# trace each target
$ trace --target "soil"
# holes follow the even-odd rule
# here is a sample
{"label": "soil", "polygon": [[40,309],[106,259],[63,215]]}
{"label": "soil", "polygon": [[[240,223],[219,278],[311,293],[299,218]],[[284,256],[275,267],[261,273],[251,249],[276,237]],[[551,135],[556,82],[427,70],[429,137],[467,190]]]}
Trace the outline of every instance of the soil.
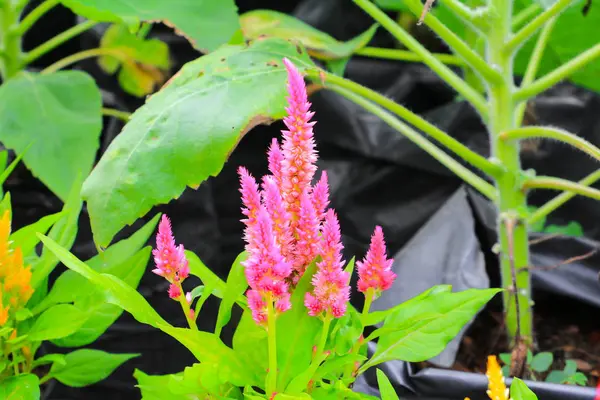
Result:
{"label": "soil", "polygon": [[[587,386],[595,387],[599,384],[600,370],[600,320],[597,308],[566,297],[545,293],[537,296],[535,300],[535,319],[534,323],[536,340],[534,354],[545,351],[554,353],[554,361],[549,370],[563,370],[566,360],[574,360],[578,366],[578,370],[586,375],[588,379]],[[487,355],[508,352],[507,339],[503,326],[502,311],[492,304],[482,311],[468,330],[461,344],[457,358],[452,369],[467,372],[485,373]],[[527,370],[523,378],[543,381],[548,373],[542,374]]]}

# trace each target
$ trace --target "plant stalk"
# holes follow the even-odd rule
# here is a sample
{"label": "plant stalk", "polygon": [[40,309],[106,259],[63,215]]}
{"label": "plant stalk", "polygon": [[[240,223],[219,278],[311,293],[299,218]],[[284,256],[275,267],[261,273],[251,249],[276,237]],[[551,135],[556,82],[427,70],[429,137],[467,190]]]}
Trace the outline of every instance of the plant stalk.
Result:
{"label": "plant stalk", "polygon": [[40,18],[57,5],[59,4],[60,0],[45,0],[34,9],[25,16],[19,25],[15,32],[17,35],[21,36],[27,32]]}
{"label": "plant stalk", "polygon": [[323,319],[323,323],[321,335],[314,357],[317,358],[321,356],[324,351],[327,340],[328,335],[330,326],[333,318],[329,313],[326,313]]}
{"label": "plant stalk", "polygon": [[270,297],[267,301],[267,325],[268,346],[269,368],[266,379],[266,390],[267,394],[270,398],[276,390],[277,382],[277,350],[276,345],[277,341],[276,332],[276,317],[273,300]]}
{"label": "plant stalk", "polygon": [[190,305],[187,300],[184,292],[180,282],[177,282],[178,287],[181,294],[178,299],[179,302],[185,315],[186,320],[190,329],[195,331],[199,331],[198,330],[195,320],[195,315],[192,315],[191,312]]}
{"label": "plant stalk", "polygon": [[[416,62],[422,62],[424,61],[423,57],[411,51],[406,50],[369,47],[365,47],[354,52],[355,55],[401,61]],[[463,60],[451,54],[435,53],[432,55],[445,64],[448,65],[464,66],[465,64]]]}
{"label": "plant stalk", "polygon": [[[491,6],[495,11],[488,36],[487,58],[490,65],[494,65],[502,76],[502,80],[496,83],[490,82],[488,87],[489,107],[489,119],[488,126],[492,147],[491,152],[506,169],[505,173],[496,179],[498,198],[497,204],[499,213],[499,220],[497,226],[500,245],[500,262],[503,288],[507,289],[503,294],[506,326],[509,338],[514,342],[522,340],[530,345],[533,331],[532,320],[530,275],[528,271],[515,277],[513,272],[529,265],[528,235],[526,222],[520,218],[527,210],[526,194],[518,188],[521,174],[520,149],[518,141],[504,141],[500,133],[516,129],[516,106],[512,94],[514,89],[513,72],[513,57],[511,53],[504,51],[505,43],[511,37],[512,15],[512,2],[504,0],[490,0]],[[501,219],[507,216],[517,216],[517,221],[511,226]]]}
{"label": "plant stalk", "polygon": [[5,2],[4,5],[0,10],[0,50],[2,54],[0,57],[0,70],[3,80],[7,80],[14,76],[20,71],[20,67],[22,55],[21,42],[21,37],[16,32],[19,20],[19,13],[10,2]]}
{"label": "plant stalk", "polygon": [[85,50],[75,53],[55,62],[41,71],[42,74],[46,74],[53,73],[66,67],[77,62],[90,58],[98,57],[103,56],[108,56],[113,57],[121,61],[126,60],[126,55],[122,52],[116,49],[102,48],[95,48],[91,49]]}
{"label": "plant stalk", "polygon": [[591,198],[596,200],[600,200],[600,190],[588,186],[580,185],[579,183],[559,178],[541,176],[539,177],[532,178],[524,182],[522,188],[523,190],[534,189],[545,189],[572,192],[576,194]]}

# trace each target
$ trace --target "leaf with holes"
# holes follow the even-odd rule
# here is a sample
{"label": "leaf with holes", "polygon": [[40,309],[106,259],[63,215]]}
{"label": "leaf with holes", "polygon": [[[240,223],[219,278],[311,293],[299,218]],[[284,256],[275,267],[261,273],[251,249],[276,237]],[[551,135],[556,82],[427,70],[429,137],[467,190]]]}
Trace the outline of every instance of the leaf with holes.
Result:
{"label": "leaf with holes", "polygon": [[257,124],[281,118],[285,115],[287,75],[281,59],[288,56],[300,69],[313,65],[308,55],[288,42],[280,39],[258,40],[249,46],[228,46],[187,64],[162,90],[152,96],[146,104],[136,111],[122,132],[113,141],[94,170],[85,182],[82,193],[87,201],[95,242],[104,247],[123,226],[130,224],[157,204],[166,203],[181,194],[186,186],[196,187],[209,177],[219,173],[228,157],[244,134]]}
{"label": "leaf with holes", "polygon": [[134,25],[140,21],[159,21],[175,28],[176,32],[186,37],[197,49],[211,51],[230,40],[239,27],[237,11],[234,0],[174,0],[168,1],[156,0],[62,0],[60,1],[76,13],[92,20],[104,22],[122,22],[128,25]]}
{"label": "leaf with holes", "polygon": [[93,79],[87,74],[80,71],[63,71],[48,75],[32,74],[27,73],[3,83],[0,87],[0,141],[7,147],[19,154],[27,150],[22,159],[30,170],[63,201],[67,199],[69,192],[76,180],[85,178],[91,170],[96,157],[102,125],[101,109],[102,105],[100,92]]}

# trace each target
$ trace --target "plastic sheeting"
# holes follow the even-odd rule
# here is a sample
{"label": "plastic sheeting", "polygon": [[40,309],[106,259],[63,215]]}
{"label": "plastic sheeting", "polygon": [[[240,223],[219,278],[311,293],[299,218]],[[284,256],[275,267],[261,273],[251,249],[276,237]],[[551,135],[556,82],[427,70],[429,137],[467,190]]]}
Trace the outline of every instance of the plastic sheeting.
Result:
{"label": "plastic sheeting", "polygon": [[[469,189],[461,189],[461,182],[436,161],[376,118],[334,93],[323,91],[312,96],[317,123],[315,128],[320,156],[320,167],[327,170],[330,178],[332,203],[340,217],[346,258],[363,256],[375,225],[383,225],[390,253],[395,255],[399,282],[376,303],[376,307],[391,306],[434,284],[451,283],[458,289],[486,286],[487,278],[483,273],[482,254],[488,271],[498,271],[490,251],[495,239],[495,212],[488,202]],[[195,252],[222,277],[226,276],[232,261],[242,248],[238,185],[235,171],[239,165],[246,165],[256,176],[266,173],[265,152],[272,137],[279,135],[280,122],[267,127],[258,127],[245,136],[220,175],[203,184],[197,191],[187,190],[178,200],[154,210],[146,220],[157,211],[167,212],[172,219],[177,240]],[[454,101],[452,91],[424,66],[358,58],[348,63],[347,76],[382,93],[421,115],[473,149],[487,156],[488,146],[484,126],[466,103]],[[91,347],[117,352],[139,352],[143,355],[118,370],[108,379],[89,388],[71,389],[58,384],[47,398],[54,400],[128,400],[140,398],[132,376],[134,366],[150,374],[174,373],[193,363],[193,358],[185,348],[163,333],[139,324],[125,315]],[[535,104],[538,123],[564,127],[600,146],[600,97],[565,84],[539,98]],[[381,366],[401,393],[424,399],[460,399],[469,394],[473,400],[483,398],[484,378],[479,375],[432,369],[415,372],[411,364],[391,362]],[[549,266],[597,247],[600,231],[596,222],[600,217],[600,206],[593,200],[575,198],[550,218],[552,224],[578,220],[588,236],[583,239],[561,239],[534,246],[533,265]],[[365,30],[373,21],[347,0],[305,0],[298,2],[295,15],[345,41]],[[570,296],[600,306],[600,289],[597,278],[600,260],[594,257],[550,271],[534,270],[534,287]],[[543,174],[579,179],[596,168],[594,161],[561,144],[550,142],[529,144],[523,152],[524,165]],[[19,226],[60,209],[60,203],[20,167],[7,184],[15,203],[15,225]],[[184,321],[176,304],[167,297],[164,281],[151,274],[145,274],[139,290],[159,312],[174,324],[183,325]],[[142,101],[123,94],[113,79],[99,72],[93,60],[79,65],[92,73],[102,88],[104,100],[112,106],[133,111]],[[155,33],[169,43],[173,52],[174,70],[197,55],[184,40],[162,28]],[[73,250],[83,258],[93,255],[94,249],[85,212],[81,219],[80,235]],[[290,12],[295,2],[258,1],[237,1],[242,11],[257,8],[270,8]],[[208,302],[201,318],[202,328],[209,330],[213,327],[218,303]],[[107,120],[102,143],[102,152],[121,129],[120,122]],[[52,27],[73,18],[58,7],[47,20]],[[28,49],[44,40],[46,32],[42,23],[36,35],[28,36]],[[381,28],[374,40],[376,46],[393,46],[393,41]],[[457,341],[436,360],[446,366],[453,359]],[[357,384],[357,389],[373,390],[373,375],[369,374]],[[552,195],[541,191],[531,195],[532,202],[539,206]],[[83,36],[84,47],[95,46],[99,37],[93,32]],[[556,398],[585,399],[570,392],[556,397],[541,396],[543,400]],[[362,298],[354,292],[353,301],[359,306]],[[42,59],[39,66],[51,63],[57,59]],[[549,389],[559,395],[562,387]],[[491,283],[497,283],[497,277],[490,275]],[[230,328],[224,332],[226,338],[232,334]]]}

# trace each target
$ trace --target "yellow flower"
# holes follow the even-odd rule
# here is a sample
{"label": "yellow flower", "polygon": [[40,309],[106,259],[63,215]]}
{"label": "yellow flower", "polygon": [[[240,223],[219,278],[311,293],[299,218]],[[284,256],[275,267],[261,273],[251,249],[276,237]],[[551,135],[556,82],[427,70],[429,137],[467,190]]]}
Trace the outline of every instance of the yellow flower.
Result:
{"label": "yellow flower", "polygon": [[7,322],[8,318],[8,312],[10,307],[4,307],[3,302],[3,292],[0,286],[0,327],[2,327]]}
{"label": "yellow flower", "polygon": [[488,379],[488,388],[487,392],[488,396],[491,400],[509,400],[509,391],[505,384],[505,380],[503,375],[502,370],[497,360],[496,356],[492,355],[488,356],[487,367],[486,375]]}

